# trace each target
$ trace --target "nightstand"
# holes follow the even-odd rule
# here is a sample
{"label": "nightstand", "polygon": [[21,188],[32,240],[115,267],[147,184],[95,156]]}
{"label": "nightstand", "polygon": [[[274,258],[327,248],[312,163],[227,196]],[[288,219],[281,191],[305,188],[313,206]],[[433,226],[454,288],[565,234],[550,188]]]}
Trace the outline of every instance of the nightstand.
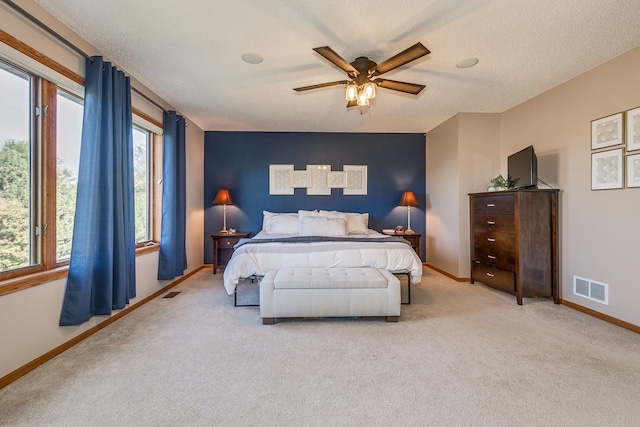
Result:
{"label": "nightstand", "polygon": [[403,233],[405,232],[399,233],[397,232],[392,235],[402,236],[405,240],[409,241],[411,246],[419,257],[420,257],[420,244],[421,234],[419,233]]}
{"label": "nightstand", "polygon": [[251,233],[247,232],[236,232],[232,234],[222,233],[211,234],[211,236],[213,243],[213,274],[216,274],[219,267],[224,267],[232,256],[234,249],[234,245],[237,244],[240,239],[249,237]]}

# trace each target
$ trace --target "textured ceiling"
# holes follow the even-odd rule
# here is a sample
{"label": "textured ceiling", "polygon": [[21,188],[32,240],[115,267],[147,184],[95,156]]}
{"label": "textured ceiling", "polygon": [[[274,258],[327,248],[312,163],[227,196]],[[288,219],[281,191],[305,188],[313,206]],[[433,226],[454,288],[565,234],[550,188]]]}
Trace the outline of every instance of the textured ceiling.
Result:
{"label": "textured ceiling", "polygon": [[[324,0],[312,1],[290,0],[188,0],[180,2],[157,0],[36,0],[37,3],[205,130],[353,132],[426,132],[458,112],[501,112],[640,45],[640,6],[637,0],[366,0]],[[433,53],[382,76],[391,79],[427,85],[417,97],[381,88],[369,109],[346,108],[341,85],[296,94],[291,88],[344,79],[347,75],[311,49],[328,45],[349,62],[361,55],[379,63],[419,41]],[[242,53],[258,53],[265,59],[255,66],[241,61]],[[481,60],[474,68],[458,69],[454,64],[472,56]]]}

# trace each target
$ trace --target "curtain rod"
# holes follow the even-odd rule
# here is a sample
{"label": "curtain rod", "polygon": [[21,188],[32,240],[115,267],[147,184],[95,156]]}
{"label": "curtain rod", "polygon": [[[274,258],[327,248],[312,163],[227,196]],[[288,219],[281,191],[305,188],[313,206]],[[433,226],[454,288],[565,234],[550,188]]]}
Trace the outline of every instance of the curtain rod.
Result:
{"label": "curtain rod", "polygon": [[[74,51],[86,59],[93,61],[92,57],[76,46],[54,30],[25,10],[10,0],[1,0],[7,4],[39,26]],[[143,93],[131,85],[132,92],[133,91],[150,103],[165,113],[167,110]]]}

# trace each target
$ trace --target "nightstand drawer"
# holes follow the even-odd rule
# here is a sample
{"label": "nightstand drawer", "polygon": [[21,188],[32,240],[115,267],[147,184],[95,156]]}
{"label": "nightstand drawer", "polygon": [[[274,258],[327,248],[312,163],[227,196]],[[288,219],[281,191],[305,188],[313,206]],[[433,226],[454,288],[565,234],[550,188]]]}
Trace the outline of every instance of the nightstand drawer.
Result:
{"label": "nightstand drawer", "polygon": [[222,238],[218,239],[218,244],[220,249],[227,248],[233,248],[234,245],[238,243],[239,239],[240,238],[234,237],[231,237],[227,238]]}

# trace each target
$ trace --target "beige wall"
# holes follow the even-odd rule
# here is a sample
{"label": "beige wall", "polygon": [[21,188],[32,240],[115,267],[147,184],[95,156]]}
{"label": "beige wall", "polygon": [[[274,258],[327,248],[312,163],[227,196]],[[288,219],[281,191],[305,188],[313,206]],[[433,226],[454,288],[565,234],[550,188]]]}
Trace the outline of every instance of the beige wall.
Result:
{"label": "beige wall", "polygon": [[426,229],[427,253],[426,258],[428,263],[457,277],[462,278],[470,276],[469,237],[468,193],[486,190],[489,185],[489,180],[497,175],[500,169],[499,155],[500,149],[500,114],[461,113],[448,120],[427,134],[427,196],[428,200]]}
{"label": "beige wall", "polygon": [[[502,171],[506,169],[506,155],[533,143],[538,156],[540,178],[561,190],[561,298],[636,325],[640,325],[640,266],[637,241],[640,234],[640,188],[599,191],[591,191],[591,163],[590,132],[592,120],[640,106],[640,47],[629,52],[503,113],[502,118]],[[573,295],[573,275],[609,284],[609,306]]]}
{"label": "beige wall", "polygon": [[459,238],[460,234],[459,221],[461,214],[459,210],[459,187],[458,136],[459,120],[458,116],[454,116],[427,134],[426,159],[426,262],[457,276],[459,261],[460,249]]}
{"label": "beige wall", "polygon": [[[53,281],[24,290],[0,296],[0,379],[8,374],[105,320],[103,316],[95,317],[80,326],[62,327],[58,326],[66,279]],[[203,183],[204,132],[187,119],[186,141],[187,180],[187,273],[203,266],[203,207],[202,203]],[[58,43],[17,15],[6,5],[0,1],[0,19],[2,29],[27,44],[43,52],[53,59],[82,76],[85,60]],[[130,302],[130,307],[166,286],[170,281],[159,282],[156,278],[158,261],[158,251],[136,258],[137,280],[137,297]],[[17,1],[19,5],[62,34],[89,54],[99,54],[96,50],[63,26],[31,1]],[[36,72],[51,72],[0,42],[0,55]],[[135,94],[131,99],[134,106],[162,123],[162,112]],[[77,94],[83,88],[61,76],[47,76],[52,80]],[[132,78],[132,85],[168,109],[172,108]]]}
{"label": "beige wall", "polygon": [[[640,103],[640,47],[498,115],[460,114],[427,133],[427,156],[442,156],[437,159],[431,158],[427,164],[427,191],[431,201],[427,214],[427,239],[435,240],[427,248],[427,260],[434,265],[458,277],[467,277],[469,256],[468,241],[468,192],[484,190],[489,184],[489,180],[501,172],[506,177],[508,155],[533,144],[538,158],[538,177],[553,187],[560,189],[560,223],[561,255],[560,264],[561,298],[635,325],[640,325],[640,294],[639,290],[640,264],[637,260],[637,239],[640,234],[640,189],[591,191],[591,164],[590,129],[592,120],[637,107]],[[573,275],[609,284],[609,306],[573,295]],[[445,176],[444,169],[457,174],[460,185],[457,194],[450,181],[440,182]],[[474,135],[484,135],[484,140],[474,141]],[[454,235],[457,231],[461,235],[457,243]],[[453,257],[454,251],[458,259],[457,267]],[[460,216],[455,222],[457,208]]]}

